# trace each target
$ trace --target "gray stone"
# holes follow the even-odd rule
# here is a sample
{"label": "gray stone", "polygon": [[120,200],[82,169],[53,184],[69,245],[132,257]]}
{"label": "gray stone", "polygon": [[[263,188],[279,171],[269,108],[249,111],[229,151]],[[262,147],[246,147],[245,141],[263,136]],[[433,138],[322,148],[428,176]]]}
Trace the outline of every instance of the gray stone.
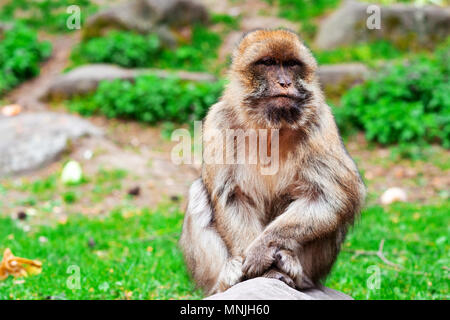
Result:
{"label": "gray stone", "polygon": [[108,64],[92,64],[79,67],[57,77],[52,81],[47,90],[43,95],[43,99],[58,99],[67,98],[72,96],[85,94],[94,91],[97,87],[100,81],[108,81],[119,79],[132,80],[141,75],[155,75],[161,78],[166,78],[170,76],[178,77],[179,79],[193,81],[217,81],[216,77],[206,73],[187,72],[181,71],[173,72],[157,69],[127,69]]}
{"label": "gray stone", "polygon": [[367,9],[372,4],[353,1],[350,0],[343,3],[341,7],[323,21],[320,25],[319,31],[315,42],[318,49],[331,49],[356,43],[361,42],[378,39],[387,39],[403,48],[416,48],[425,46],[431,48],[446,39],[450,34],[450,8],[430,5],[426,6],[418,6],[403,4],[395,4],[388,6],[380,6],[381,29],[369,29],[366,24],[368,17],[372,15],[372,10],[367,14]]}
{"label": "gray stone", "polygon": [[75,116],[50,112],[44,112],[40,113],[24,113],[14,117],[0,117],[0,177],[8,176],[30,171],[41,167],[57,158],[68,146],[69,142],[86,135],[97,136],[102,134],[101,130],[87,121]]}
{"label": "gray stone", "polygon": [[131,30],[142,33],[156,32],[164,42],[170,46],[176,43],[176,38],[169,29],[178,28],[197,23],[206,23],[209,19],[208,12],[204,6],[192,0],[134,0],[130,1],[126,1],[117,5],[99,12],[88,19],[83,29],[83,36],[86,38],[103,35],[106,32],[111,29]]}
{"label": "gray stone", "polygon": [[87,65],[76,68],[67,73],[57,76],[50,84],[46,93],[44,94],[45,98],[66,98],[75,95],[80,95],[88,93],[96,89],[100,81],[105,80],[125,79],[129,80],[134,79],[137,75],[135,70],[121,68],[113,65],[103,64],[95,64],[91,65]]}
{"label": "gray stone", "polygon": [[5,31],[10,30],[13,26],[13,24],[11,23],[6,23],[0,22],[0,35],[2,35]]}
{"label": "gray stone", "polygon": [[[108,64],[92,64],[90,65],[81,66],[55,78],[48,87],[42,98],[47,99],[63,99],[92,92],[97,88],[100,81],[111,81],[116,79],[133,80],[138,76],[143,75],[155,75],[161,78],[166,78],[173,76],[183,80],[194,81],[204,81],[208,82],[217,81],[215,76],[207,73],[179,71],[173,72],[157,69],[127,69]],[[354,84],[362,82],[367,76],[369,72],[368,68],[364,64],[356,63],[350,63],[346,64],[325,65],[318,67],[318,75],[322,86],[325,88],[332,86],[342,86],[349,87]]]}
{"label": "gray stone", "polygon": [[332,87],[343,87],[347,88],[362,82],[366,79],[369,74],[369,70],[364,64],[358,63],[344,63],[346,64],[327,65],[323,65],[319,67],[317,72],[321,86],[325,89]]}
{"label": "gray stone", "polygon": [[279,280],[259,277],[239,283],[222,293],[216,294],[205,299],[208,300],[353,300],[350,296],[335,290],[327,288],[322,286],[317,288],[300,291],[294,289]]}

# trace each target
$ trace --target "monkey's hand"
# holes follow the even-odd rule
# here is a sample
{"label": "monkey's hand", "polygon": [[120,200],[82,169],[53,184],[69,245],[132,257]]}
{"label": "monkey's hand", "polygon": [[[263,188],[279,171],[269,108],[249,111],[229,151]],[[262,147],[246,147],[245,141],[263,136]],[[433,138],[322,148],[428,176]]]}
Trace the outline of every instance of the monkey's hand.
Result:
{"label": "monkey's hand", "polygon": [[258,239],[256,239],[249,247],[246,251],[242,270],[243,274],[246,278],[252,278],[260,276],[272,265],[275,259],[275,254],[278,248],[274,246],[268,246]]}
{"label": "monkey's hand", "polygon": [[269,268],[274,267],[292,278],[285,281],[288,285],[292,286],[292,279],[298,288],[301,284],[303,276],[303,270],[300,262],[296,254],[291,250],[285,248],[272,242],[268,243],[259,238],[251,244],[247,250],[243,266],[243,273],[246,278],[252,278],[262,276]]}

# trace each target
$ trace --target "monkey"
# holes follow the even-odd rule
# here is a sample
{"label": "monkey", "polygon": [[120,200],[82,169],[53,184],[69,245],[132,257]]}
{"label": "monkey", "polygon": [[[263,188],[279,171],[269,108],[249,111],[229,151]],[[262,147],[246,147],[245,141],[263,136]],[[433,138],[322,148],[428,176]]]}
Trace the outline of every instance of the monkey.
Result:
{"label": "monkey", "polygon": [[228,82],[219,101],[210,108],[203,124],[203,153],[217,154],[227,150],[237,151],[234,139],[218,141],[211,138],[215,130],[268,130],[267,141],[269,145],[274,142],[274,132],[278,132],[278,146],[279,166],[276,174],[262,174],[261,168],[266,164],[256,163],[202,163],[201,175],[190,187],[180,243],[187,266],[197,285],[209,295],[224,291],[238,282],[257,277],[275,278],[298,290],[318,286],[329,273],[337,257],[348,229],[359,215],[365,199],[365,187],[355,163],[346,150],[339,133],[330,108],[326,103],[316,75],[317,63],[310,51],[293,31],[282,29],[258,29],[244,35],[232,54],[232,62],[228,75]]}

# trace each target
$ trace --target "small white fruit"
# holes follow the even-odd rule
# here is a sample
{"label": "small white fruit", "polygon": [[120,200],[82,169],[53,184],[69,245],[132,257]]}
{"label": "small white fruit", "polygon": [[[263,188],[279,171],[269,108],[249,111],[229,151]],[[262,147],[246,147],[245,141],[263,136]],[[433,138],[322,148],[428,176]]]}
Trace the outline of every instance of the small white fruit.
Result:
{"label": "small white fruit", "polygon": [[406,202],[407,200],[407,196],[406,192],[402,189],[397,187],[393,187],[386,190],[381,197],[381,203],[385,205],[392,204],[390,203],[397,202]]}
{"label": "small white fruit", "polygon": [[72,160],[67,163],[64,167],[61,176],[62,182],[65,184],[76,184],[81,182],[82,178],[82,169],[80,165],[77,161]]}

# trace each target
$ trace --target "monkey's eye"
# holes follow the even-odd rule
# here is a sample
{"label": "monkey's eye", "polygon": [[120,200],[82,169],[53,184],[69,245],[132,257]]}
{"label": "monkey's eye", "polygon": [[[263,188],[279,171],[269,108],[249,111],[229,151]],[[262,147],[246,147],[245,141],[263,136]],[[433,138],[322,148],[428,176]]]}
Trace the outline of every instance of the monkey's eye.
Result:
{"label": "monkey's eye", "polygon": [[271,66],[276,65],[276,60],[272,58],[264,58],[259,60],[255,63],[259,65]]}
{"label": "monkey's eye", "polygon": [[297,60],[288,60],[284,62],[283,61],[283,65],[287,67],[300,66],[301,64],[301,62]]}

